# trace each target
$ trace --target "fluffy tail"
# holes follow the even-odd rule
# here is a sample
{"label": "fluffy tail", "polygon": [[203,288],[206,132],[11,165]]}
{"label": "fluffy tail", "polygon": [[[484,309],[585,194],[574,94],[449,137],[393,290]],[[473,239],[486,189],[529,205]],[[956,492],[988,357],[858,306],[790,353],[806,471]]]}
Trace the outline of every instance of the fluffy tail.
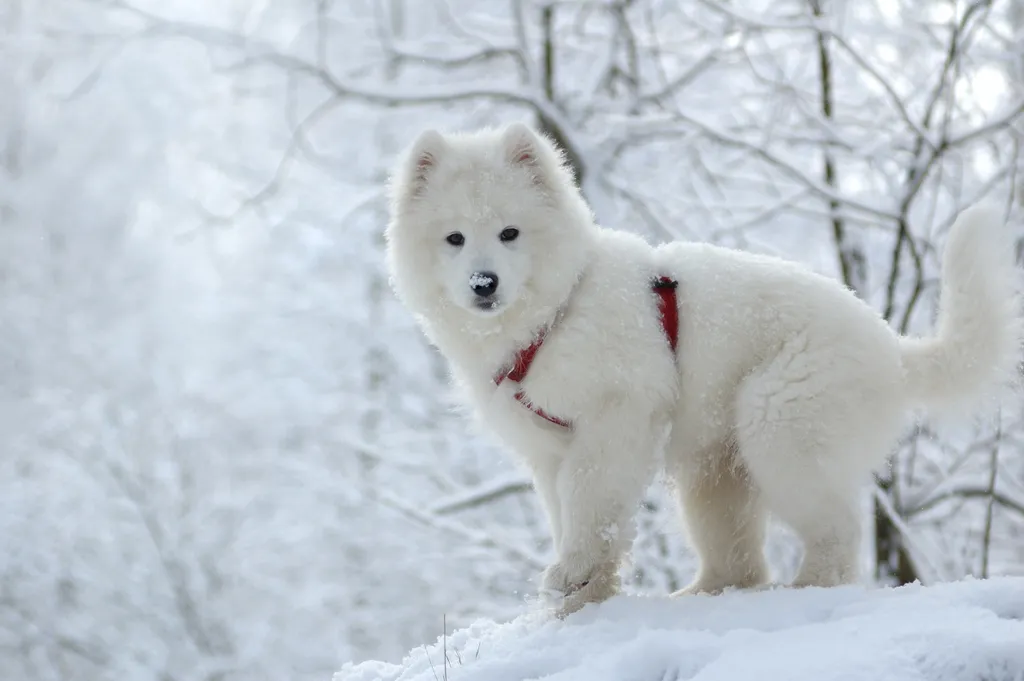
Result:
{"label": "fluffy tail", "polygon": [[1021,323],[1016,290],[1015,254],[1014,241],[999,213],[989,208],[975,207],[962,213],[951,228],[943,256],[939,315],[935,336],[928,338],[901,338],[900,343],[908,396],[915,405],[941,411],[968,408],[1001,384],[1016,377],[1020,357]]}

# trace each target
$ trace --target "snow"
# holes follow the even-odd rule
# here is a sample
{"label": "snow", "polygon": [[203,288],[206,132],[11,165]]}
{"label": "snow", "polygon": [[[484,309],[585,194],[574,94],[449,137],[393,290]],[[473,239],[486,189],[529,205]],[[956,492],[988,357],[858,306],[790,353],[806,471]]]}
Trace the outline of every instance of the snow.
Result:
{"label": "snow", "polygon": [[[868,301],[914,332],[931,330],[939,250],[952,215],[984,193],[1003,198],[1017,224],[1024,155],[1017,153],[1022,17],[1013,3],[976,4],[964,35],[936,24],[936,2],[832,3],[834,116],[821,116],[817,47],[804,2],[511,2],[507,0],[218,2],[207,0],[0,0],[0,497],[0,681],[325,680],[347,660],[398,660],[416,645],[482,618],[506,622],[524,610],[522,596],[554,551],[547,518],[520,464],[454,400],[447,365],[389,288],[382,232],[389,211],[383,193],[396,156],[422,129],[466,130],[518,120],[550,122],[581,162],[585,195],[604,225],[636,231],[653,242],[679,237],[780,255],[837,276],[833,217],[846,224],[845,248],[863,246]],[[967,433],[917,430],[895,453],[890,490],[880,496],[925,582],[1024,570],[1024,411],[1015,407]],[[448,676],[483,676],[517,653],[539,677],[634,646],[665,656],[654,640],[702,622],[700,600],[647,606],[625,618],[636,597],[595,610],[606,620],[628,622],[554,664],[516,647],[570,639],[585,618],[555,627],[532,615],[505,627],[483,622],[447,642],[462,642]],[[626,582],[632,594],[665,594],[690,581],[696,568],[670,487],[658,483],[641,504]],[[800,542],[775,525],[765,546],[772,571],[784,581],[797,571]],[[556,79],[544,82],[542,5],[552,6]],[[893,211],[906,206],[907,241],[922,258],[918,273],[906,248],[895,262]],[[1011,79],[997,111],[976,90],[995,68]],[[420,650],[409,659],[407,677],[433,679]],[[820,180],[825,150],[835,162],[836,187]],[[873,566],[876,546],[867,532],[863,562]],[[442,649],[427,648],[440,680]],[[949,78],[935,70],[951,54]]]}
{"label": "snow", "polygon": [[894,589],[856,586],[827,589],[778,589],[680,598],[621,596],[560,621],[536,608],[505,624],[481,620],[428,646],[415,649],[398,665],[372,661],[347,665],[333,677],[333,681],[526,681],[745,681],[749,679],[804,681],[970,681],[1021,681],[1024,677],[1024,577],[1003,577],[926,586],[912,585]]}
{"label": "snow", "polygon": [[476,272],[470,278],[469,285],[472,287],[479,287],[491,285],[493,282],[493,278],[484,273]]}

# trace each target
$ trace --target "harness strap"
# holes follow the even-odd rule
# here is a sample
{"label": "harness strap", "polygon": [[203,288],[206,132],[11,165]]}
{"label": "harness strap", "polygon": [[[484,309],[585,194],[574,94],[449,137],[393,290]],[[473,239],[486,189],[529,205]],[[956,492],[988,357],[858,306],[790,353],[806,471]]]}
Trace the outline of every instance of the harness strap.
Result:
{"label": "harness strap", "polygon": [[[678,342],[679,322],[677,295],[678,281],[666,276],[660,276],[652,282],[651,287],[658,298],[658,305],[663,331],[674,356],[676,352]],[[516,353],[511,368],[506,371],[500,371],[494,378],[495,384],[500,386],[506,379],[518,383],[524,380],[534,359],[544,342],[546,331],[541,331],[530,345]],[[515,394],[515,399],[538,416],[554,424],[569,429],[573,428],[571,423],[545,412],[531,403],[523,391],[519,390]]]}
{"label": "harness strap", "polygon": [[653,282],[652,288],[659,298],[658,302],[663,330],[666,336],[673,354],[676,353],[679,325],[677,299],[676,290],[679,282],[667,276],[662,276]]}

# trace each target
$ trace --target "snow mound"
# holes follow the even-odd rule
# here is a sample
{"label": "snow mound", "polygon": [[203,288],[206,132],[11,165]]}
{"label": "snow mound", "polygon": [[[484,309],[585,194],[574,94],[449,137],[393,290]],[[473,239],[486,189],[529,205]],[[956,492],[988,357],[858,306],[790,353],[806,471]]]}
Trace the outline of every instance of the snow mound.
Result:
{"label": "snow mound", "polygon": [[377,662],[346,665],[333,681],[609,681],[770,681],[1024,681],[1024,577],[1004,577],[923,587],[915,585],[894,589],[851,587],[828,589],[783,589],[675,599],[620,596],[598,606],[591,606],[561,622],[542,612],[530,612],[505,625],[480,620],[429,647],[413,650],[400,665]]}

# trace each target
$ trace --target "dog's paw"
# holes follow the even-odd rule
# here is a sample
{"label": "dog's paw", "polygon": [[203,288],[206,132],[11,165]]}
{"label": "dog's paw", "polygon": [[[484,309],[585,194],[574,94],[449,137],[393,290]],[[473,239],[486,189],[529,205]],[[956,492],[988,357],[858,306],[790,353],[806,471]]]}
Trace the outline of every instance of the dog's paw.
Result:
{"label": "dog's paw", "polygon": [[557,562],[548,567],[543,576],[541,593],[544,598],[555,606],[557,614],[560,618],[577,611],[588,603],[599,603],[618,593],[619,583],[617,564],[611,561],[597,562],[589,561],[578,556],[571,556],[566,560]]}
{"label": "dog's paw", "polygon": [[556,599],[560,599],[584,588],[598,571],[604,561],[579,553],[570,553],[560,560],[550,565],[545,571],[542,578],[542,590],[544,594]]}
{"label": "dog's paw", "polygon": [[589,579],[585,585],[574,591],[563,599],[556,613],[559,618],[564,618],[587,605],[600,603],[616,595],[619,591],[620,583],[617,569],[601,570]]}
{"label": "dog's paw", "polygon": [[688,586],[671,594],[669,598],[674,598],[695,595],[719,595],[726,592],[737,591],[758,591],[773,588],[772,584],[761,580],[746,579],[732,581],[715,579],[699,578]]}
{"label": "dog's paw", "polygon": [[691,595],[718,595],[735,586],[732,581],[717,579],[710,579],[699,577],[689,585],[671,594],[671,598],[681,597]]}

